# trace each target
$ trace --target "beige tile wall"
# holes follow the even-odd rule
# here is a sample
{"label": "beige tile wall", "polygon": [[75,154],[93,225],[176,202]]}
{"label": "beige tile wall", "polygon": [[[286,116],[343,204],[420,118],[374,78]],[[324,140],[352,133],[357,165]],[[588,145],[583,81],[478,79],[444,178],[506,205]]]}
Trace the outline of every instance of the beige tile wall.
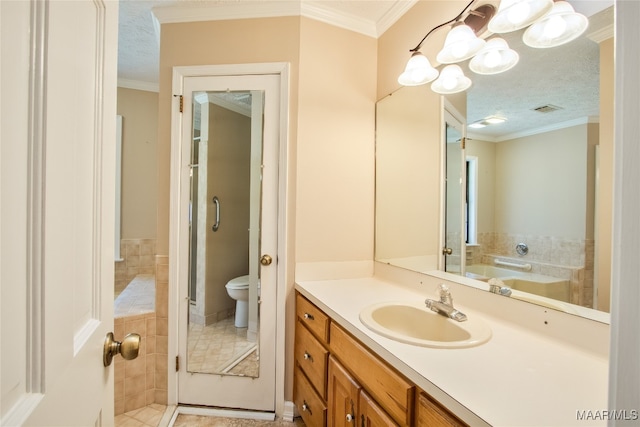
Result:
{"label": "beige tile wall", "polygon": [[169,258],[165,255],[156,255],[155,259],[156,267],[156,333],[155,337],[156,341],[155,356],[155,403],[166,405],[168,397],[167,389],[168,361],[168,276]]}
{"label": "beige tile wall", "polygon": [[115,387],[114,399],[116,416],[126,412],[141,408],[155,402],[156,344],[156,316],[154,312],[130,316],[122,317],[114,319],[114,336],[117,341],[122,341],[128,333],[137,333],[141,335],[141,342],[138,357],[133,360],[125,360],[120,356],[114,357]]}
{"label": "beige tile wall", "polygon": [[115,262],[115,290],[116,294],[122,291],[128,284],[134,278],[139,274],[155,274],[155,263],[156,243],[156,239],[121,239],[120,250],[122,261]]}

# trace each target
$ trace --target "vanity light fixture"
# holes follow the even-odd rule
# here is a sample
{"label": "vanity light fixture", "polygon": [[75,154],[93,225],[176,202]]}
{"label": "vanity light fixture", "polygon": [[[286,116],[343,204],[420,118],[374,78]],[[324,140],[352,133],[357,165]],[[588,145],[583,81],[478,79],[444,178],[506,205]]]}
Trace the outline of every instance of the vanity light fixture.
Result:
{"label": "vanity light fixture", "polygon": [[483,39],[478,38],[472,28],[460,21],[455,24],[447,35],[444,46],[435,59],[440,63],[445,64],[450,64],[460,62],[470,58],[477,54],[483,48],[486,43]]}
{"label": "vanity light fixture", "polygon": [[438,71],[420,51],[422,44],[433,32],[443,27],[453,24],[447,36],[443,47],[436,57],[438,64],[454,64],[472,58],[469,64],[470,70],[478,74],[488,75],[502,73],[514,67],[519,62],[519,55],[500,37],[494,37],[486,41],[477,36],[485,36],[486,30],[490,33],[505,33],[515,31],[529,26],[523,36],[524,43],[531,47],[540,48],[555,47],[573,40],[582,34],[588,26],[588,19],[575,11],[566,0],[526,0],[501,0],[497,12],[493,4],[485,4],[469,10],[475,2],[488,0],[471,0],[458,16],[433,28],[427,33],[416,47],[410,50],[412,55],[398,81],[402,86],[416,86],[432,82],[431,89],[439,94],[451,94],[467,90],[472,83],[459,66],[446,65],[438,78]]}
{"label": "vanity light fixture", "polygon": [[588,19],[583,15],[575,12],[574,8],[567,1],[556,1],[550,11],[543,18],[536,22],[527,29],[523,36],[524,43],[533,48],[549,48],[559,46],[575,39],[585,32],[589,24]]}
{"label": "vanity light fixture", "polygon": [[398,78],[398,82],[404,86],[416,86],[428,83],[432,81],[438,77],[438,71],[432,66],[427,57],[423,55],[420,51],[414,51],[403,72]]}
{"label": "vanity light fixture", "polygon": [[[403,73],[399,76],[398,81],[403,86],[414,86],[428,83],[438,78],[438,70],[434,68],[426,57],[419,51],[423,43],[434,31],[454,23],[452,30],[448,33],[444,48],[439,52],[437,59],[439,63],[453,63],[463,61],[475,55],[484,46],[485,41],[476,36],[484,31],[495,11],[494,7],[489,4],[481,6],[474,10],[466,12],[476,0],[472,0],[456,17],[433,28],[426,34],[416,47],[410,50],[412,55],[407,64]],[[461,20],[465,14],[469,15],[465,19]],[[456,69],[456,75],[463,72],[461,68],[458,74]],[[456,84],[457,88],[465,86]],[[435,87],[442,87],[438,83]],[[451,78],[446,82],[451,83]]]}
{"label": "vanity light fixture", "polygon": [[499,37],[495,37],[488,40],[485,46],[469,63],[469,68],[477,74],[488,75],[501,73],[514,67],[519,62],[519,54],[510,48],[505,40]]}
{"label": "vanity light fixture", "polygon": [[463,91],[469,88],[472,83],[470,79],[465,76],[461,68],[458,65],[453,64],[445,66],[437,80],[432,83],[431,88],[434,92],[441,94],[451,94]]}
{"label": "vanity light fixture", "polygon": [[505,33],[515,31],[527,27],[546,14],[552,9],[553,4],[553,0],[501,0],[498,11],[493,19],[489,23],[489,30],[493,33]]}

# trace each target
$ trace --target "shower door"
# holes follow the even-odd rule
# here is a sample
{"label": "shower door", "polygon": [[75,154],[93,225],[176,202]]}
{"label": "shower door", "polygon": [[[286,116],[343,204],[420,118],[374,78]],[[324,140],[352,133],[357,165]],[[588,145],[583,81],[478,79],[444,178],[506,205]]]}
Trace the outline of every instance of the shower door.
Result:
{"label": "shower door", "polygon": [[[179,283],[179,332],[178,403],[274,411],[275,375],[275,306],[276,286],[279,92],[279,77],[272,75],[251,76],[188,77],[184,79],[181,149],[184,169],[182,173],[184,193],[181,200],[186,213],[180,227],[188,240],[181,246],[188,259]],[[239,303],[231,297],[225,285],[240,278],[247,282],[246,299]],[[243,322],[238,323],[235,311],[241,311]]]}

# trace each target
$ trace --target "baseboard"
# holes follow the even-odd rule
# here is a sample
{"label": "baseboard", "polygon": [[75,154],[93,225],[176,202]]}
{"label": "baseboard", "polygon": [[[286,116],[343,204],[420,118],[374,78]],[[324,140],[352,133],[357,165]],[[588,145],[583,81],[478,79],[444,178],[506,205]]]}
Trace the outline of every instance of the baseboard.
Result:
{"label": "baseboard", "polygon": [[294,402],[289,401],[285,401],[284,406],[284,410],[282,416],[283,420],[286,421],[291,422],[293,421],[295,417],[299,416],[297,409],[297,408],[294,403]]}
{"label": "baseboard", "polygon": [[197,415],[215,417],[236,418],[251,419],[265,421],[275,421],[275,414],[272,412],[265,412],[241,410],[211,408],[203,407],[179,406],[175,410],[169,426],[172,427],[176,419],[179,414]]}

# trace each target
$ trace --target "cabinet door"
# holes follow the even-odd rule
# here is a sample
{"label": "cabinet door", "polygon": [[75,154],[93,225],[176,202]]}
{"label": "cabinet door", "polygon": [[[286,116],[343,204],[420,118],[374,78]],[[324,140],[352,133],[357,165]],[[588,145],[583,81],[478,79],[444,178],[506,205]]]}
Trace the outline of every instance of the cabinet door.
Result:
{"label": "cabinet door", "polygon": [[359,427],[387,427],[389,426],[398,427],[398,425],[364,390],[361,390],[359,398],[360,423]]}
{"label": "cabinet door", "polygon": [[356,426],[356,415],[358,412],[358,396],[361,387],[337,361],[332,357],[329,358],[328,381],[328,400],[327,404],[328,412],[328,427],[349,427]]}
{"label": "cabinet door", "polygon": [[434,402],[424,393],[420,393],[417,399],[416,412],[416,423],[417,427],[462,427],[467,425],[448,412],[442,407]]}

